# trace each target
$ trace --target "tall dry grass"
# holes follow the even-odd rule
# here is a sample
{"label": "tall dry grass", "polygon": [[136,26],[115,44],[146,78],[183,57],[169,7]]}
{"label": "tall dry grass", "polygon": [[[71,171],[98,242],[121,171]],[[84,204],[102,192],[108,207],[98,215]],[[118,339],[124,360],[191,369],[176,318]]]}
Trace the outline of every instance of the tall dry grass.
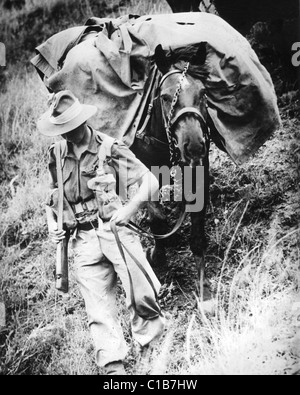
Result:
{"label": "tall dry grass", "polygon": [[299,328],[300,305],[298,292],[299,284],[298,264],[291,265],[290,261],[282,257],[282,243],[287,242],[296,235],[296,231],[287,236],[279,242],[268,248],[264,253],[255,251],[247,257],[232,279],[229,289],[227,287],[228,298],[219,298],[215,317],[207,317],[200,306],[199,312],[194,315],[190,322],[188,333],[186,351],[188,356],[189,368],[187,372],[202,375],[289,375],[297,373],[300,367],[299,362],[300,353]]}
{"label": "tall dry grass", "polygon": [[[202,304],[196,295],[186,295],[187,301],[191,303],[196,300],[196,307],[188,313],[184,312],[171,318],[168,334],[162,345],[154,351],[153,374],[194,375],[289,375],[300,374],[300,305],[299,288],[300,284],[299,267],[299,248],[296,254],[296,259],[285,253],[295,251],[295,245],[299,245],[300,229],[295,229],[278,240],[271,236],[263,240],[255,239],[256,246],[249,251],[249,244],[239,241],[240,257],[239,261],[230,250],[238,233],[236,225],[228,230],[231,234],[231,244],[229,243],[224,259],[219,263],[222,268],[211,280],[216,292],[216,301],[212,304]],[[230,210],[229,214],[234,215],[235,208]],[[246,204],[244,209],[250,206]]]}
{"label": "tall dry grass", "polygon": [[[0,151],[1,155],[1,204],[2,208],[1,213],[0,235],[2,243],[8,233],[17,226],[21,227],[20,232],[27,233],[31,234],[36,228],[37,236],[44,220],[41,215],[45,198],[47,181],[46,170],[47,147],[49,143],[38,134],[36,128],[36,120],[46,107],[45,103],[47,95],[38,77],[32,74],[26,74],[21,78],[15,77],[10,83],[7,91],[0,96],[0,109],[1,129],[0,133],[1,141]],[[26,229],[22,229],[22,225],[26,225]]]}

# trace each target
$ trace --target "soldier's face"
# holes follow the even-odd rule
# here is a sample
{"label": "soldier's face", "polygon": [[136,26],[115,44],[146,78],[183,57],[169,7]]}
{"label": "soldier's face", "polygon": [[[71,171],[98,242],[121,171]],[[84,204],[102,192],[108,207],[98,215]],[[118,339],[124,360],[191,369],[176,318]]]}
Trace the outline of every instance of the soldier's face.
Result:
{"label": "soldier's face", "polygon": [[74,144],[76,145],[80,145],[80,144],[83,140],[85,136],[86,130],[86,123],[84,123],[77,128],[67,133],[62,135],[63,138],[69,142]]}

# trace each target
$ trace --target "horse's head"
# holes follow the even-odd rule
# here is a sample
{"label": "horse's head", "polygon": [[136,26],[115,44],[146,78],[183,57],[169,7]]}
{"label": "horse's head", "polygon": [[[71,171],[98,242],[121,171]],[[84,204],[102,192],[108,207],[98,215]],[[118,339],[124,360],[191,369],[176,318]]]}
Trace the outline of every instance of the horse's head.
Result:
{"label": "horse's head", "polygon": [[189,72],[191,67],[204,65],[206,58],[206,46],[204,42],[194,50],[193,54],[188,56],[188,51],[185,51],[185,56],[176,56],[176,52],[173,52],[171,57],[166,54],[161,46],[157,47],[155,54],[156,63],[163,76],[160,85],[160,92],[162,111],[170,145],[173,150],[178,147],[181,154],[181,160],[184,164],[193,167],[200,165],[203,159],[207,154],[207,146],[206,141],[208,130],[206,125],[207,115],[205,87],[199,78],[195,78]]}

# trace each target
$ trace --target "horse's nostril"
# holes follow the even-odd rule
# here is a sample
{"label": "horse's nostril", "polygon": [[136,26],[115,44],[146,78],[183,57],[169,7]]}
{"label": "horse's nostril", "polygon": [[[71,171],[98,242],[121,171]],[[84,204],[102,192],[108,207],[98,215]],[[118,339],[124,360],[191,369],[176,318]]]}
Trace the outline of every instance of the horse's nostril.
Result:
{"label": "horse's nostril", "polygon": [[200,152],[201,154],[205,154],[206,150],[206,145],[205,141],[201,141],[199,144]]}
{"label": "horse's nostril", "polygon": [[182,149],[183,149],[182,153],[183,157],[187,163],[192,165],[192,167],[197,166],[199,165],[202,159],[206,156],[206,152],[207,150],[205,141],[201,141],[199,139],[196,143],[196,141],[192,142],[188,142],[184,143]]}
{"label": "horse's nostril", "polygon": [[190,158],[190,152],[189,154],[188,144],[184,144],[184,153],[186,157],[186,158]]}

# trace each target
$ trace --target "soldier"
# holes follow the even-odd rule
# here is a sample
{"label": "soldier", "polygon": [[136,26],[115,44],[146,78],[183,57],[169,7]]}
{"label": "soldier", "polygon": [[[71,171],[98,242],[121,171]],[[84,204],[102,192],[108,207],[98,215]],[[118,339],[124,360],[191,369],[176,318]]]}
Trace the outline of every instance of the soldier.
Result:
{"label": "soldier", "polygon": [[[88,187],[96,175],[99,149],[106,139],[104,134],[96,131],[87,124],[87,120],[95,114],[97,110],[95,106],[82,105],[70,91],[62,91],[53,96],[50,109],[38,120],[38,128],[41,134],[51,137],[60,135],[63,139],[56,146],[60,145],[62,164],[64,197],[69,204],[76,219],[76,228],[73,238],[75,272],[78,283],[85,302],[91,333],[95,344],[97,365],[105,368],[106,374],[122,375],[126,374],[123,363],[128,350],[116,312],[116,283],[118,275],[126,292],[127,305],[130,314],[133,336],[143,349],[160,337],[164,329],[165,321],[157,300],[160,284],[146,258],[138,237],[126,227],[130,220],[137,212],[157,191],[159,187],[157,179],[134,155],[122,142],[115,140],[112,145],[108,168],[115,170],[118,182],[127,188],[139,182],[139,188],[133,199],[125,205],[121,205],[111,212],[111,218],[100,218],[99,209],[93,190]],[[52,208],[53,199],[51,199],[46,207],[49,232],[53,242],[58,243],[65,238],[66,230],[58,231],[56,215]],[[147,275],[141,271],[130,255],[126,254],[127,268],[117,245],[116,240],[111,230],[111,220],[118,226],[120,238],[127,251],[131,251],[143,268]],[[51,182],[50,187],[53,193],[58,188],[55,152],[55,145],[49,149],[49,170]],[[127,163],[126,178],[120,170],[120,163]]]}

